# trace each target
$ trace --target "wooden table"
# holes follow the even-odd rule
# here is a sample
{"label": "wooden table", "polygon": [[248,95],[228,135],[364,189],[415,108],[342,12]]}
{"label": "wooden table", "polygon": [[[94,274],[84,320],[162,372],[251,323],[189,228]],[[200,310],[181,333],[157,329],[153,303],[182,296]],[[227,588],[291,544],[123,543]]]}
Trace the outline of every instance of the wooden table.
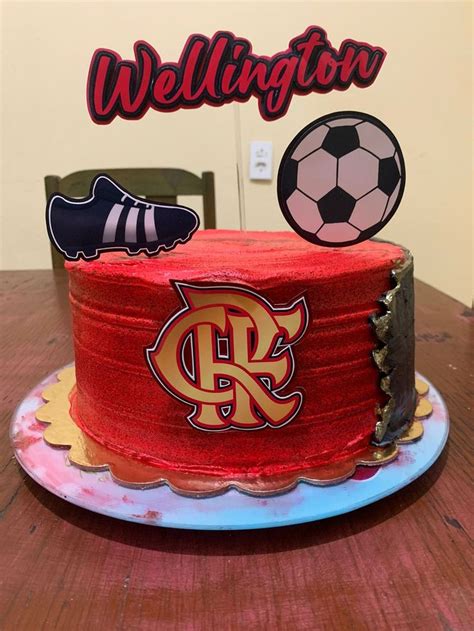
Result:
{"label": "wooden table", "polygon": [[417,481],[389,498],[350,514],[320,522],[265,531],[231,532],[201,532],[170,530],[122,522],[75,507],[45,491],[26,476],[14,460],[7,436],[12,412],[25,393],[44,376],[73,359],[65,272],[3,272],[2,359],[2,385],[0,527],[0,628],[4,630],[77,629],[107,631],[111,629],[218,630],[383,629],[457,630],[474,628],[474,611],[470,611],[469,528],[472,523],[473,496],[468,482],[472,457],[472,398],[469,394],[469,355],[472,351],[472,312],[459,303],[422,283],[417,284],[417,368],[438,387],[448,406],[453,424],[448,445],[437,463]]}

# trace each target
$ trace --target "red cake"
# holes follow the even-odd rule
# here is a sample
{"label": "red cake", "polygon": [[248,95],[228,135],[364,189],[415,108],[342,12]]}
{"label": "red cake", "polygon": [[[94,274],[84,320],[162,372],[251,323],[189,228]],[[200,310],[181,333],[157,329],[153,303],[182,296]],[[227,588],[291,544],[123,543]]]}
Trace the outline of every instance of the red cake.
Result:
{"label": "red cake", "polygon": [[158,468],[187,474],[226,477],[243,475],[269,476],[334,463],[362,452],[372,441],[382,444],[401,433],[412,419],[415,404],[413,350],[412,261],[406,250],[389,242],[367,241],[348,248],[320,248],[291,233],[214,231],[198,232],[188,244],[154,258],[113,253],[103,254],[97,261],[68,263],[73,321],[77,387],[71,398],[72,417],[85,433],[114,452]]}

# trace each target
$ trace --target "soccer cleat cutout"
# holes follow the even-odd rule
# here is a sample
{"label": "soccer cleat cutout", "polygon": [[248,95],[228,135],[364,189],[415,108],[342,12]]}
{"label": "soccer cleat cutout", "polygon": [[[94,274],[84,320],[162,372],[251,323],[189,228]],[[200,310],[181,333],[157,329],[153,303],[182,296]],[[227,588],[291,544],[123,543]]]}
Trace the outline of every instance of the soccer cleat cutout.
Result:
{"label": "soccer cleat cutout", "polygon": [[57,194],[52,195],[48,202],[46,212],[46,221],[49,238],[58,251],[68,260],[84,259],[89,260],[97,258],[102,251],[125,251],[132,255],[142,252],[150,256],[172,249],[178,244],[187,242],[192,236],[199,226],[199,217],[192,209],[179,205],[174,205],[151,202],[131,194],[121,187],[107,174],[100,174],[92,181],[90,194],[86,199],[80,200]]}

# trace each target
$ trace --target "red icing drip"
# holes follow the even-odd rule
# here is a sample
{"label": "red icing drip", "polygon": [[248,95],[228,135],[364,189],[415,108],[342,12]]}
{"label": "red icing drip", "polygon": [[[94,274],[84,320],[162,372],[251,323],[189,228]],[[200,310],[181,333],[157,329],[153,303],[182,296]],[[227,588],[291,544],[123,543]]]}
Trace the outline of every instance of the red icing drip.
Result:
{"label": "red icing drip", "polygon": [[[370,354],[376,343],[368,317],[379,309],[377,299],[391,287],[390,272],[397,260],[405,259],[402,249],[392,244],[368,241],[349,248],[331,249],[311,245],[292,233],[243,233],[227,231],[201,231],[187,245],[152,259],[128,256],[116,253],[103,255],[95,262],[68,263],[74,326],[77,384],[77,395],[73,398],[72,413],[77,422],[88,434],[120,453],[135,457],[149,464],[180,470],[227,475],[237,472],[272,473],[329,463],[361,450],[368,444],[375,425],[375,407],[384,401],[378,385],[379,376]],[[240,283],[259,291],[275,305],[286,304],[305,291],[311,312],[311,321],[305,337],[294,349],[297,371],[287,391],[304,388],[305,401],[299,416],[283,428],[252,431],[203,432],[192,427],[186,419],[190,407],[173,398],[155,381],[144,359],[144,348],[152,344],[162,326],[181,305],[170,280]]]}

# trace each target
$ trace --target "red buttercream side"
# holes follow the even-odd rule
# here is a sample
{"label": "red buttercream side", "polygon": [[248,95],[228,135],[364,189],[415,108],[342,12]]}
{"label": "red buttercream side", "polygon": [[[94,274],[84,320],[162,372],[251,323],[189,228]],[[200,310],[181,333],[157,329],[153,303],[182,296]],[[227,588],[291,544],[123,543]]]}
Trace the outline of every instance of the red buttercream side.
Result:
{"label": "red buttercream side", "polygon": [[[304,241],[292,233],[245,233],[226,231],[201,231],[187,245],[152,259],[114,254],[102,255],[97,261],[66,264],[70,274],[70,296],[73,314],[77,385],[77,393],[72,402],[72,413],[77,423],[92,437],[118,452],[164,468],[221,475],[248,472],[268,474],[333,462],[363,449],[369,442],[374,429],[376,404],[383,402],[378,373],[370,354],[376,344],[368,316],[379,311],[378,298],[391,287],[390,270],[405,257],[402,249],[389,243],[370,241],[347,248],[320,248]],[[230,430],[215,433],[196,430],[185,418],[191,409],[165,392],[151,374],[144,357],[144,349],[152,344],[163,325],[181,304],[169,280],[238,283],[255,289],[276,305],[289,303],[304,292],[310,307],[311,319],[306,335],[294,348],[296,373],[287,391],[302,388],[305,393],[304,405],[298,417],[280,429],[265,428],[257,431]]]}

